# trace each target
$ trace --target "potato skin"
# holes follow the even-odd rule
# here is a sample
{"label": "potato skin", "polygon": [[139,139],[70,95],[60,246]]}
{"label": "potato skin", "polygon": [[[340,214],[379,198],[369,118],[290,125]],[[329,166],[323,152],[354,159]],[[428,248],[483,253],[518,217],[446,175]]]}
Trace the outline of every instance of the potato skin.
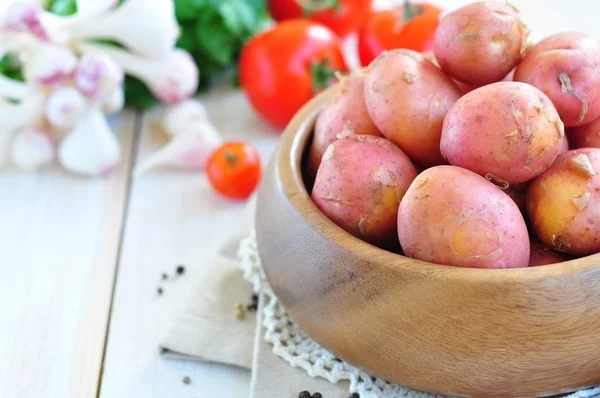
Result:
{"label": "potato skin", "polygon": [[527,40],[528,32],[522,23],[516,10],[503,2],[493,1],[483,1],[470,4],[449,13],[442,18],[434,37],[434,52],[442,70],[453,77],[465,83],[479,86],[502,80],[522,59],[522,51]]}
{"label": "potato skin", "polygon": [[[600,41],[590,36],[579,33],[559,33],[546,38],[528,50],[522,62],[515,71],[515,80],[531,84],[543,91],[552,101],[556,107],[565,125],[569,127],[587,124],[600,117],[600,51]],[[572,89],[569,91],[569,83]]]}
{"label": "potato skin", "polygon": [[364,99],[364,84],[366,69],[361,69],[346,77],[342,77],[331,103],[324,108],[319,115],[316,122],[312,145],[309,154],[309,174],[314,178],[318,169],[323,154],[329,145],[336,140],[338,135],[346,128],[346,135],[370,135],[383,137],[369,116]]}
{"label": "potato skin", "polygon": [[427,167],[446,163],[440,153],[439,144],[443,120],[449,108],[462,94],[460,89],[434,65],[419,53],[409,50],[394,50],[381,54],[370,66],[365,81],[365,98],[368,111],[372,119],[383,135],[395,144],[417,163]]}
{"label": "potato skin", "polygon": [[600,252],[600,149],[594,148],[585,148],[570,151],[560,155],[551,168],[530,183],[527,194],[527,209],[535,231],[540,240],[545,244],[555,250],[578,256],[583,256]]}
{"label": "potato skin", "polygon": [[574,127],[567,129],[567,135],[571,144],[573,149],[584,148],[600,148],[600,117],[590,123],[582,126]]}
{"label": "potato skin", "polygon": [[564,254],[554,251],[540,242],[536,239],[532,239],[530,242],[530,254],[529,267],[541,266],[546,265],[558,263],[570,260],[570,258]]}
{"label": "potato skin", "polygon": [[449,111],[444,121],[440,145],[442,154],[451,164],[469,169],[483,176],[489,173],[511,184],[524,182],[533,178],[545,171],[557,157],[563,144],[564,127],[552,103],[547,96],[533,86],[517,82],[498,82],[477,89],[467,94],[457,101]]}
{"label": "potato skin", "polygon": [[408,157],[396,146],[384,138],[365,135],[358,135],[337,140],[327,148],[318,171],[311,196],[316,205],[331,220],[346,231],[372,244],[389,247],[397,242],[396,223],[399,203],[411,183],[417,175],[417,171]]}
{"label": "potato skin", "polygon": [[408,190],[401,202],[398,215],[398,232],[400,243],[406,255],[425,261],[456,266],[478,268],[518,268],[527,266],[530,254],[528,232],[523,218],[516,204],[496,186],[482,177],[468,170],[453,166],[438,166],[426,170],[417,177]]}

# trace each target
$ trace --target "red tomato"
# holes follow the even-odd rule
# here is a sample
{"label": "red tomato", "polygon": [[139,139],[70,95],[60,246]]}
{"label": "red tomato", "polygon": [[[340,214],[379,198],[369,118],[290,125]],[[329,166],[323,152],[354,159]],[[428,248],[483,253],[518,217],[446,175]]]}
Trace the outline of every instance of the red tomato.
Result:
{"label": "red tomato", "polygon": [[368,66],[382,51],[398,48],[405,48],[420,52],[432,50],[433,37],[439,22],[442,9],[428,3],[416,4],[405,1],[405,5],[392,9],[373,12],[369,17],[360,32],[358,44],[360,61],[363,66]]}
{"label": "red tomato", "polygon": [[307,17],[317,22],[324,24],[340,36],[344,36],[360,28],[366,19],[371,9],[372,0],[268,0],[268,6],[271,16],[278,21]]}
{"label": "red tomato", "polygon": [[334,80],[334,71],[348,71],[344,60],[339,37],[322,25],[302,19],[286,21],[252,38],[242,50],[239,67],[241,85],[255,110],[267,120],[278,127],[284,128],[298,110],[318,92]]}
{"label": "red tomato", "polygon": [[241,142],[228,142],[223,145],[214,152],[207,162],[206,171],[209,180],[214,189],[221,194],[232,199],[247,199],[256,188],[259,182],[261,174],[261,167],[259,154],[251,145]]}

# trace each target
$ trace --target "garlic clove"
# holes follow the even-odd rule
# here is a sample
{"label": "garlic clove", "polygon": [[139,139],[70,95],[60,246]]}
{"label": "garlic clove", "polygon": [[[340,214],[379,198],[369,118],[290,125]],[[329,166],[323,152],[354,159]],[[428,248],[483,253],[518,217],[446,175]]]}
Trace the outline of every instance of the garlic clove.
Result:
{"label": "garlic clove", "polygon": [[89,39],[108,39],[117,41],[136,53],[151,58],[160,58],[166,56],[173,48],[179,34],[179,29],[175,15],[173,1],[167,0],[128,0],[115,9],[91,19],[84,19],[80,21],[69,21],[65,18],[49,18],[48,23],[55,30],[63,30],[69,41]]}
{"label": "garlic clove", "polygon": [[203,105],[200,101],[193,99],[189,99],[175,105],[167,107],[162,123],[165,131],[169,136],[174,136],[182,132],[187,129],[189,125],[198,123],[199,122],[209,121],[208,113]]}
{"label": "garlic clove", "polygon": [[105,117],[99,108],[90,108],[84,116],[70,133],[64,137],[59,146],[58,153],[58,158],[59,162],[66,170],[76,174],[91,176],[105,175],[119,163],[121,155],[119,142],[110,128]]}
{"label": "garlic clove", "polygon": [[44,95],[40,93],[23,99],[20,103],[14,104],[0,100],[0,132],[10,132],[15,131],[25,126],[36,122],[43,116],[44,106]]}
{"label": "garlic clove", "polygon": [[29,57],[25,60],[23,69],[24,75],[26,81],[42,85],[47,85],[54,84],[70,76],[74,70],[77,64],[77,57],[69,48],[49,43],[40,43],[31,53]]}
{"label": "garlic clove", "polygon": [[124,97],[124,92],[122,87],[119,87],[111,93],[107,95],[101,105],[102,111],[106,114],[110,114],[115,113],[121,111],[124,107],[125,98]]}
{"label": "garlic clove", "polygon": [[33,34],[36,37],[41,40],[48,40],[48,36],[41,22],[41,18],[43,11],[41,4],[33,2],[16,2],[7,7],[7,8],[2,15],[1,27],[5,30],[13,32],[25,32]]}
{"label": "garlic clove", "polygon": [[0,97],[8,98],[13,99],[21,99],[27,97],[31,91],[29,86],[25,83],[11,79],[1,74],[0,75]]}
{"label": "garlic clove", "polygon": [[84,51],[96,50],[107,54],[129,74],[138,78],[148,87],[157,98],[166,103],[175,104],[190,98],[195,92],[198,86],[199,71],[191,55],[184,50],[174,49],[163,58],[151,59],[137,56],[122,49],[98,44],[82,44],[78,47]]}
{"label": "garlic clove", "polygon": [[151,155],[135,167],[134,171],[134,175],[138,177],[151,170],[161,166],[170,166],[179,168],[200,170],[204,169],[206,162],[216,148],[221,145],[223,141],[220,135],[214,127],[206,122],[201,122],[190,126],[185,130],[176,136],[166,145],[157,152]]}
{"label": "garlic clove", "polygon": [[48,98],[46,105],[45,112],[46,118],[51,125],[60,131],[71,130],[75,125],[84,115],[87,109],[87,103],[86,99],[78,90],[73,87],[67,86],[55,88]]}
{"label": "garlic clove", "polygon": [[80,91],[89,97],[98,100],[102,100],[122,85],[124,78],[124,73],[123,68],[116,63],[106,54],[96,51],[91,51],[83,54],[74,73],[74,79],[76,84]]}
{"label": "garlic clove", "polygon": [[28,170],[36,169],[51,162],[55,156],[55,148],[49,132],[41,129],[33,128],[19,131],[13,139],[10,151],[12,161],[19,169]]}

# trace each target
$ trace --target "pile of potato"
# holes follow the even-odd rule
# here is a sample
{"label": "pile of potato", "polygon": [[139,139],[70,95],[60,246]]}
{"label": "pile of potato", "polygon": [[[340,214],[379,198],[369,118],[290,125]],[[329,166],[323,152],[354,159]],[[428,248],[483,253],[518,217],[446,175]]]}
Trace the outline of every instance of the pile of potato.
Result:
{"label": "pile of potato", "polygon": [[435,263],[473,268],[513,268],[543,265],[600,252],[600,40],[578,33],[558,33],[532,46],[528,41],[529,32],[516,9],[503,2],[486,1],[469,4],[444,16],[435,34],[433,56],[402,49],[383,53],[368,66],[342,78],[332,101],[318,116],[306,170],[315,179],[311,197],[322,212],[340,227],[367,242],[391,250],[399,250],[398,243],[406,256]]}

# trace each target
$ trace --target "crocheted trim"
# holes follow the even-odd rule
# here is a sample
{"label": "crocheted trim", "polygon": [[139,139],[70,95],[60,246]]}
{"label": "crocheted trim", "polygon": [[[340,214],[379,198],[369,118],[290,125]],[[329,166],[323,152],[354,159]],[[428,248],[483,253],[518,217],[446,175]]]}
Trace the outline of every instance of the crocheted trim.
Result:
{"label": "crocheted trim", "polygon": [[[444,397],[414,390],[373,377],[361,370],[339,359],[318,344],[301,330],[291,319],[272,291],[267,281],[261,265],[257,248],[255,235],[253,233],[241,241],[238,250],[238,258],[246,280],[251,284],[254,292],[264,294],[268,299],[268,303],[263,307],[262,320],[263,325],[266,330],[264,340],[272,345],[274,353],[292,366],[304,369],[310,377],[321,377],[332,383],[337,384],[342,381],[350,381],[349,393],[359,393],[361,398],[444,398]],[[591,398],[600,397],[600,387],[595,387],[565,396],[564,398]]]}

